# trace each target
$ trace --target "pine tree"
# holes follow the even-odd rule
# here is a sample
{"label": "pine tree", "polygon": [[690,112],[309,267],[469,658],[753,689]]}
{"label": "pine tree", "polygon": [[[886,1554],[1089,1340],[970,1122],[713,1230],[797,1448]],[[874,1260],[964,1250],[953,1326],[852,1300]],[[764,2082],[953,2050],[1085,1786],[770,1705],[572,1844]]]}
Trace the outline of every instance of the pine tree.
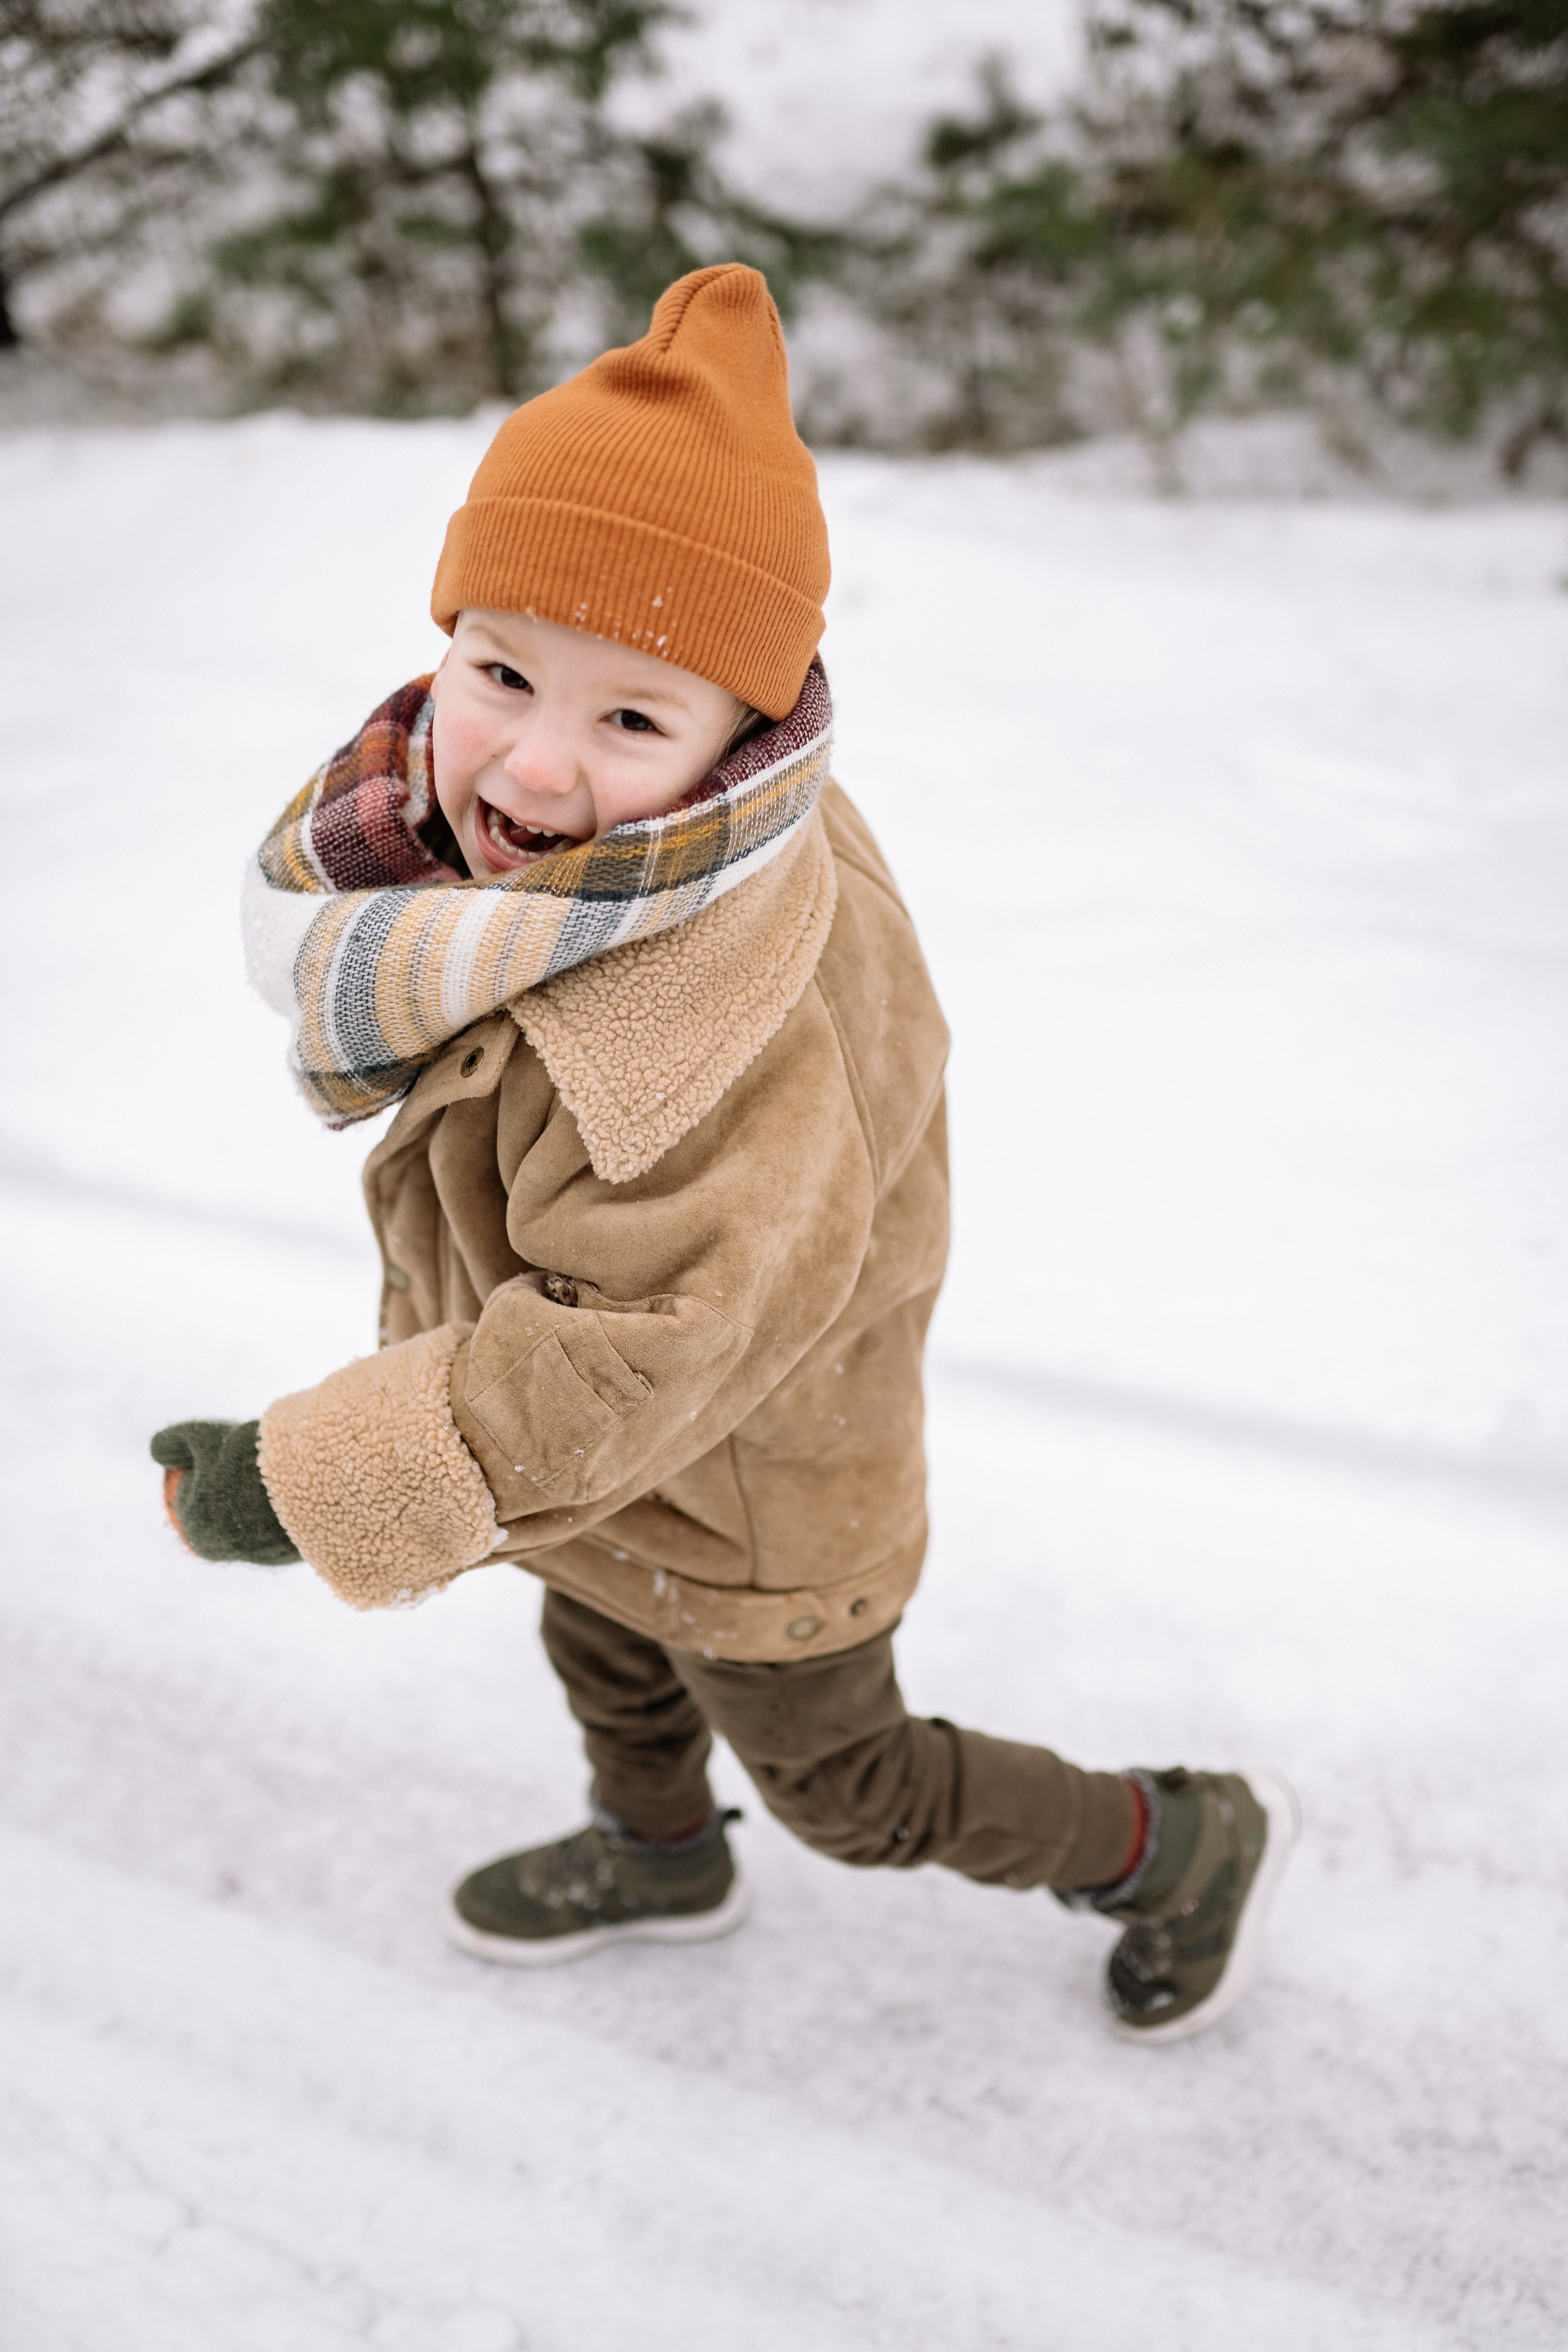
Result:
{"label": "pine tree", "polygon": [[552,332],[580,274],[576,239],[621,143],[606,122],[602,100],[616,77],[644,58],[648,33],[668,12],[659,0],[263,0],[256,29],[268,66],[268,127],[247,196],[248,220],[212,248],[210,273],[191,293],[172,329],[254,356],[270,390],[394,412],[523,394],[550,379]]}
{"label": "pine tree", "polygon": [[15,349],[24,338],[18,305],[40,280],[51,285],[49,306],[58,314],[68,302],[86,307],[133,266],[150,226],[174,217],[209,184],[219,140],[212,121],[212,105],[253,70],[258,54],[248,27],[213,21],[195,0],[3,0],[0,9],[0,350]]}
{"label": "pine tree", "polygon": [[1568,16],[1560,0],[1471,0],[1471,5],[1425,6],[1386,32],[1381,44],[1385,75],[1358,112],[1353,128],[1381,161],[1413,165],[1419,176],[1408,194],[1373,184],[1363,200],[1361,315],[1394,399],[1409,415],[1455,433],[1471,432],[1492,412],[1510,418],[1502,460],[1516,474],[1542,438],[1568,439]]}
{"label": "pine tree", "polygon": [[[0,99],[0,289],[26,282],[34,339],[106,351],[129,335],[151,354],[204,353],[231,399],[413,413],[527,395],[616,334],[640,333],[653,299],[680,271],[721,257],[757,261],[787,306],[798,284],[834,267],[842,241],[735,195],[712,161],[723,121],[717,108],[693,108],[660,131],[637,136],[618,126],[607,101],[619,79],[647,64],[668,0],[228,0],[223,22],[212,0],[1,0],[6,98]],[[19,325],[0,299],[0,348],[16,341]]]}
{"label": "pine tree", "polygon": [[1145,429],[1170,430],[1204,406],[1354,396],[1401,422],[1458,436],[1491,432],[1506,467],[1517,472],[1543,437],[1568,435],[1568,18],[1556,0],[1100,0],[1089,20],[1090,86],[1071,108],[1045,123],[1026,122],[994,75],[979,113],[931,126],[921,230],[904,248],[942,257],[925,310],[961,320],[950,364],[952,415],[1016,440],[1051,436],[1103,414],[1089,354],[1102,354]]}

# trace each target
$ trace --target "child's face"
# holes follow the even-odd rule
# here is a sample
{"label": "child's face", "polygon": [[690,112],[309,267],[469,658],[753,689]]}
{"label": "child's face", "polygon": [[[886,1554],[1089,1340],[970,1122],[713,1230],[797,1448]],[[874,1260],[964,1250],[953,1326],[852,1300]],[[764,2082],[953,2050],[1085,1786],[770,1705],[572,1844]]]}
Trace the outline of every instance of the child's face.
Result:
{"label": "child's face", "polygon": [[728,690],[647,654],[544,621],[500,612],[466,610],[458,616],[452,645],[435,679],[434,754],[436,795],[476,879],[511,870],[671,807],[718,762],[746,709]]}

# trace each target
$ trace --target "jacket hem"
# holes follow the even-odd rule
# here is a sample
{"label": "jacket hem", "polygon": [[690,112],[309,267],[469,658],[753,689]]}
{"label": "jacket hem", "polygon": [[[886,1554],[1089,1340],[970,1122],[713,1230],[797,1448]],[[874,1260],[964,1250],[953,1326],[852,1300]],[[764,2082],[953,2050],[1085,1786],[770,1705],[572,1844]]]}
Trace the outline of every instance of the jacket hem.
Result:
{"label": "jacket hem", "polygon": [[858,1645],[896,1625],[918,1584],[927,1544],[923,1527],[917,1538],[849,1580],[826,1587],[804,1587],[778,1592],[707,1585],[629,1558],[590,1532],[544,1550],[512,1557],[511,1562],[601,1614],[671,1649],[732,1663],[778,1663],[825,1655]]}

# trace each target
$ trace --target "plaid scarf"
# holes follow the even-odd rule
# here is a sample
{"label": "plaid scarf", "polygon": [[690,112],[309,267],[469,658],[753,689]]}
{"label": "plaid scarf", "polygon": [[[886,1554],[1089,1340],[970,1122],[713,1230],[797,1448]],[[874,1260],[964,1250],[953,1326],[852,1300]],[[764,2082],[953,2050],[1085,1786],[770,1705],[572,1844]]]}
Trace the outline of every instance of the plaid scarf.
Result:
{"label": "plaid scarf", "polygon": [[678,925],[776,856],[812,813],[827,773],[832,702],[821,662],[815,660],[789,716],[738,746],[674,808],[494,879],[463,880],[434,856],[418,834],[434,809],[430,678],[417,678],[380,705],[352,741],[319,769],[267,835],[247,882],[244,926],[251,981],[295,1027],[289,1061],[309,1104],[333,1129],[370,1117],[401,1096],[449,1038],[524,991],[615,946]]}

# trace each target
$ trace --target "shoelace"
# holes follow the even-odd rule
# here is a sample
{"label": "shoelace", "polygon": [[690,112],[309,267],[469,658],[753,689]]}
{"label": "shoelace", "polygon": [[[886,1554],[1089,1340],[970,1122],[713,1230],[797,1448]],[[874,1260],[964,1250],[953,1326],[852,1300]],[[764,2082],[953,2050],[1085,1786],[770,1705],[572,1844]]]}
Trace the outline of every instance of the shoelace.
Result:
{"label": "shoelace", "polygon": [[553,1907],[569,1901],[589,1909],[599,1908],[602,1890],[615,1883],[613,1851],[616,1841],[595,1825],[576,1833],[531,1858],[529,1867],[518,1874],[521,1892]]}

